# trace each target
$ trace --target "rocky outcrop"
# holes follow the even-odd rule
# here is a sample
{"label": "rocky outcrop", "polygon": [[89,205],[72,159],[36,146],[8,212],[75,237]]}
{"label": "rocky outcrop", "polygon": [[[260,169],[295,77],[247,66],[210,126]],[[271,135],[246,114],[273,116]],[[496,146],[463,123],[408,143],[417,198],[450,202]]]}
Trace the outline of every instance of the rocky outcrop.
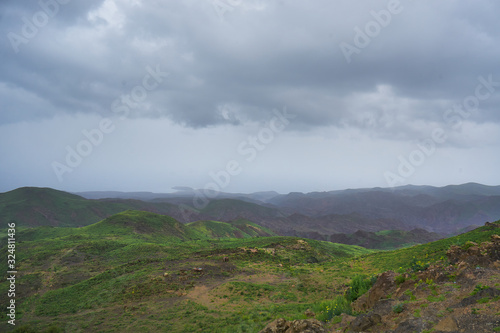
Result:
{"label": "rocky outcrop", "polygon": [[490,241],[479,244],[468,242],[462,246],[452,246],[447,253],[451,265],[433,265],[422,271],[401,276],[391,271],[381,274],[371,289],[352,304],[353,311],[361,313],[355,317],[344,315],[341,322],[333,325],[334,332],[376,332],[400,333],[430,331],[438,333],[445,332],[494,332],[500,330],[499,304],[500,296],[500,235],[493,235]]}
{"label": "rocky outcrop", "polygon": [[388,271],[380,275],[375,283],[369,291],[358,299],[352,305],[353,310],[357,312],[362,312],[366,311],[374,306],[376,302],[383,298],[387,296],[389,290],[395,286],[395,279],[396,273],[392,271]]}
{"label": "rocky outcrop", "polygon": [[350,328],[356,332],[360,332],[365,331],[382,322],[382,317],[379,315],[375,313],[370,313],[368,314],[363,314],[359,316],[354,320],[350,323]]}
{"label": "rocky outcrop", "polygon": [[451,246],[447,253],[447,256],[451,264],[462,264],[469,265],[488,266],[500,259],[500,235],[493,235],[490,242],[486,242],[480,245],[474,242],[468,242],[462,246]]}
{"label": "rocky outcrop", "polygon": [[269,324],[262,330],[258,333],[326,333],[328,332],[320,321],[314,319],[300,320],[288,321],[282,318],[281,318],[274,321]]}

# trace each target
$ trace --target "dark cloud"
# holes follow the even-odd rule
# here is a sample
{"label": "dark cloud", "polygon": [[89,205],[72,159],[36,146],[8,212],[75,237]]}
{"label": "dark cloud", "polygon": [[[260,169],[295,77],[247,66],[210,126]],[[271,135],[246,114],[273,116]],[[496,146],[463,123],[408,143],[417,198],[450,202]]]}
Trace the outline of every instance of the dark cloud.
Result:
{"label": "dark cloud", "polygon": [[[115,124],[156,121],[170,128],[184,128],[190,136],[212,131],[223,133],[228,129],[251,134],[255,126],[264,126],[273,116],[273,110],[285,108],[297,117],[286,129],[288,139],[299,138],[327,146],[330,135],[337,140],[357,140],[362,136],[396,147],[413,149],[415,143],[430,137],[434,129],[442,127],[449,135],[443,146],[452,149],[478,149],[498,142],[495,130],[500,124],[500,64],[500,3],[492,0],[423,2],[401,0],[339,1],[319,0],[311,3],[300,0],[245,0],[222,13],[211,1],[187,0],[179,1],[111,0],[71,1],[61,5],[33,32],[34,20],[44,20],[44,10],[39,1],[7,1],[0,2],[0,125],[11,130],[28,123],[39,123],[49,127],[62,124],[61,119],[111,117]],[[450,110],[471,100],[483,80],[493,81],[489,88],[481,88],[482,99],[464,116]],[[70,127],[76,137],[65,137],[60,150],[81,139],[79,126],[73,123]],[[341,45],[348,45],[356,50],[346,58]],[[151,80],[151,70],[163,73],[158,82]],[[190,147],[179,142],[179,151],[190,151]],[[45,0],[54,9],[55,0]],[[291,155],[295,148],[282,149]],[[134,92],[139,104],[130,99]],[[141,126],[142,133],[152,134]]]}
{"label": "dark cloud", "polygon": [[[346,125],[366,127],[366,122],[358,120],[364,109],[380,122],[385,118],[379,115],[388,105],[361,102],[356,108],[349,108],[349,96],[362,96],[378,90],[380,86],[391,87],[394,98],[415,100],[415,104],[408,114],[422,119],[435,120],[441,106],[458,102],[473,92],[479,75],[492,75],[500,80],[498,57],[500,52],[498,15],[500,5],[491,1],[429,4],[401,1],[399,10],[371,41],[347,62],[339,46],[342,42],[355,46],[355,26],[364,30],[369,22],[375,22],[374,14],[387,9],[389,2],[379,1],[356,3],[321,1],[313,6],[299,1],[281,2],[250,1],[235,7],[220,18],[212,4],[193,1],[152,3],[137,1],[94,1],[90,2],[72,2],[60,6],[58,12],[29,43],[19,45],[20,53],[6,52],[10,42],[3,40],[2,82],[26,92],[52,106],[42,110],[21,112],[14,120],[11,113],[27,101],[11,102],[2,116],[2,123],[39,115],[50,116],[59,112],[79,112],[110,113],[110,103],[122,94],[127,94],[145,75],[144,67],[159,65],[173,75],[159,89],[148,95],[149,109],[138,108],[130,115],[149,117],[165,116],[188,126],[201,127],[228,122],[227,117],[220,117],[220,109],[227,104],[233,104],[243,119],[264,121],[270,109],[287,105],[297,113],[304,126]],[[12,1],[2,3],[1,11],[10,15],[1,22],[1,32],[21,31],[22,17],[28,17],[41,9],[37,2],[19,4]],[[476,121],[498,121],[495,101],[485,101]]]}

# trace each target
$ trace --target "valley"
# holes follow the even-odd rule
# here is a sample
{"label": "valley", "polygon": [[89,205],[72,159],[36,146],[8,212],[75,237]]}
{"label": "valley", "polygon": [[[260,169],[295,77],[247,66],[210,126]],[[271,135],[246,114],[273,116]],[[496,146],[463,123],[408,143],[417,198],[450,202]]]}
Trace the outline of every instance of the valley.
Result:
{"label": "valley", "polygon": [[[0,331],[29,332],[259,332],[271,322],[280,318],[291,321],[316,319],[330,332],[353,328],[354,322],[373,314],[371,307],[360,309],[356,299],[367,293],[371,286],[389,271],[395,272],[392,278],[406,281],[405,289],[431,278],[427,270],[439,267],[451,267],[448,275],[442,275],[443,290],[452,291],[447,283],[457,282],[466,293],[457,294],[457,302],[467,298],[476,283],[493,290],[488,302],[468,306],[464,311],[484,313],[487,321],[500,311],[496,291],[500,285],[500,275],[498,267],[489,262],[480,261],[469,264],[456,261],[447,254],[452,246],[468,249],[500,235],[500,221],[480,226],[466,226],[470,231],[449,237],[421,229],[383,228],[392,224],[379,223],[380,230],[372,224],[352,223],[351,229],[334,227],[348,222],[347,216],[323,220],[324,229],[305,223],[298,213],[289,214],[269,204],[259,204],[232,198],[216,199],[202,211],[192,211],[193,217],[206,217],[195,221],[179,220],[174,216],[184,216],[178,206],[182,200],[178,198],[176,203],[159,200],[143,201],[136,199],[90,199],[50,189],[25,188],[0,195],[1,217],[3,221],[16,224],[16,327],[4,321],[0,325]],[[416,294],[420,302],[404,303],[403,291],[397,293],[393,291],[382,297],[393,297],[392,306],[402,303],[407,311],[403,317],[391,317],[390,311],[381,316],[383,330],[396,330],[408,320],[417,320],[415,305],[425,307],[427,294]],[[9,283],[5,278],[0,285],[0,306],[7,308]],[[8,257],[7,229],[1,233],[1,257]],[[438,297],[431,302],[435,313],[450,306]],[[291,230],[289,235],[270,221],[278,221]],[[466,272],[476,272],[476,267],[486,274],[483,278]],[[1,272],[8,272],[7,261],[2,261],[0,267]],[[422,324],[427,330],[437,325],[437,317],[435,324]],[[346,231],[328,235],[331,230]],[[247,217],[252,215],[259,223]]]}

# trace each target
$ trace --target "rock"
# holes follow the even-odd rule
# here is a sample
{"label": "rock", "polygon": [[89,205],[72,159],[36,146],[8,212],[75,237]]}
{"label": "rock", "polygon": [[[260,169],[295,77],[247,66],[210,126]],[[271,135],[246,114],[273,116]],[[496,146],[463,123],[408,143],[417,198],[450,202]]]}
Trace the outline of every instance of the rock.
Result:
{"label": "rock", "polygon": [[464,260],[466,258],[466,254],[465,251],[463,251],[461,247],[454,245],[450,247],[446,254],[451,264],[455,264],[459,262]]}
{"label": "rock", "polygon": [[425,325],[422,319],[420,318],[416,318],[418,319],[410,319],[405,321],[398,325],[398,327],[392,332],[395,333],[401,333],[416,332],[420,332],[425,329],[426,329]]}
{"label": "rock", "polygon": [[483,244],[479,245],[473,242],[467,242],[464,248],[457,246],[451,246],[446,254],[449,260],[452,264],[465,263],[465,265],[486,267],[493,264],[495,261],[500,260],[500,235],[491,235],[491,242],[484,242]]}
{"label": "rock", "polygon": [[473,246],[471,247],[467,250],[467,252],[468,254],[474,256],[480,256],[481,254],[480,248],[477,246]]}
{"label": "rock", "polygon": [[394,300],[390,299],[380,299],[374,306],[372,312],[381,316],[384,316],[389,314],[392,313],[392,308],[395,302]]}
{"label": "rock", "polygon": [[376,325],[381,322],[381,316],[377,314],[363,314],[359,316],[350,324],[350,327],[353,331],[358,332],[362,332]]}
{"label": "rock", "polygon": [[291,323],[290,331],[285,333],[327,333],[327,330],[326,330],[321,322],[315,319],[309,319],[305,320],[296,320]]}
{"label": "rock", "polygon": [[269,324],[262,330],[258,333],[328,333],[321,322],[315,319],[300,320],[296,320],[289,322],[282,318],[281,318],[274,321]]}
{"label": "rock", "polygon": [[370,290],[364,295],[362,295],[357,301],[353,302],[352,307],[354,311],[358,312],[362,312],[366,311],[374,306],[376,302],[382,298],[385,298],[389,293],[388,291],[396,285],[394,280],[396,273],[392,271],[382,273],[377,280]]}
{"label": "rock", "polygon": [[453,332],[458,331],[458,327],[456,322],[454,318],[450,317],[447,317],[439,322],[434,328],[436,331],[449,332]]}
{"label": "rock", "polygon": [[500,228],[500,225],[498,224],[487,222],[485,224],[486,227],[492,228],[490,229]]}
{"label": "rock", "polygon": [[350,326],[350,325],[356,318],[356,317],[345,314],[344,315],[343,313],[342,318],[340,325],[343,327],[345,327]]}
{"label": "rock", "polygon": [[311,309],[307,309],[305,312],[305,315],[310,318],[312,318],[316,316],[316,315]]}
{"label": "rock", "polygon": [[493,288],[490,287],[485,289],[478,291],[475,295],[462,299],[462,301],[458,304],[452,307],[458,308],[456,307],[464,307],[478,303],[477,302],[477,301],[483,298],[488,298],[492,299],[498,297],[500,297],[500,290]]}
{"label": "rock", "polygon": [[284,318],[280,318],[276,320],[267,325],[264,329],[259,332],[260,333],[284,333],[288,330],[289,326],[289,324]]}

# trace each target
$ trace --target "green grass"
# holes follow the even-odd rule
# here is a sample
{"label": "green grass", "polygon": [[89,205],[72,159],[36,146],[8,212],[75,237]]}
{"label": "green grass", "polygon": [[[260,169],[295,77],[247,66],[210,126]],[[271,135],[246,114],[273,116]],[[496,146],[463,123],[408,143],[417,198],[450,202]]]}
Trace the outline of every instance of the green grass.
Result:
{"label": "green grass", "polygon": [[[320,320],[336,321],[339,313],[351,313],[350,303],[368,290],[373,282],[371,276],[390,269],[413,270],[418,262],[425,264],[445,260],[445,252],[450,245],[471,240],[479,243],[488,240],[497,230],[481,228],[454,238],[394,251],[372,251],[360,247],[291,237],[263,237],[223,238],[222,232],[253,226],[244,220],[229,226],[215,222],[207,225],[218,234],[216,238],[202,228],[179,224],[173,219],[135,211],[127,211],[90,226],[79,228],[37,228],[18,231],[16,257],[19,272],[17,305],[19,326],[28,325],[38,332],[57,327],[64,331],[93,330],[104,331],[239,332],[258,332],[270,321],[282,317],[289,319],[304,319],[306,309],[312,309]],[[7,282],[1,281],[0,286],[0,306],[6,306]],[[193,272],[192,267],[203,267],[203,275]],[[441,302],[439,295],[433,295],[429,302]],[[6,245],[0,249],[0,256],[6,256]],[[0,269],[6,270],[5,261],[0,261]],[[432,281],[425,281],[429,288],[433,286]],[[230,262],[223,262],[222,257],[228,257]],[[0,325],[1,332],[8,328]]]}
{"label": "green grass", "polygon": [[369,274],[374,272],[392,270],[397,271],[401,269],[406,270],[417,270],[426,266],[428,263],[443,262],[447,261],[446,253],[451,245],[463,245],[468,241],[472,241],[478,243],[489,241],[492,234],[499,234],[498,229],[491,229],[487,227],[480,227],[468,233],[444,239],[429,243],[391,251],[385,251],[367,255],[359,259],[366,265]]}
{"label": "green grass", "polygon": [[276,236],[275,233],[268,229],[246,220],[239,220],[230,223],[215,221],[199,221],[186,224],[189,228],[197,231],[201,234],[208,236],[211,238],[242,238],[263,237]]}

